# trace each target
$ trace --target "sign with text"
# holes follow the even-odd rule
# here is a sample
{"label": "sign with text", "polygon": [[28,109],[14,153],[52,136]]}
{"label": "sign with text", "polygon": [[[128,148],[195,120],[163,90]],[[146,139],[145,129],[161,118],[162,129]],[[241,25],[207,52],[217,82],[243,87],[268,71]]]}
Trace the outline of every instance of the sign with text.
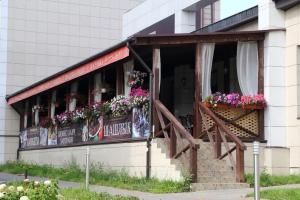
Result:
{"label": "sign with text", "polygon": [[117,118],[104,118],[103,123],[104,124],[103,131],[103,139],[105,140],[120,139],[131,138],[132,134],[132,122],[131,115],[128,115]]}
{"label": "sign with text", "polygon": [[111,141],[116,140],[128,139],[145,138],[149,136],[150,130],[150,126],[148,118],[148,112],[142,109],[138,108],[134,108],[132,113],[124,116],[114,118],[110,117],[105,117],[101,116],[89,122],[83,122],[63,127],[57,127],[41,128],[43,127],[31,128],[26,129],[20,132],[20,136],[21,148],[33,147],[58,146],[66,146],[80,143],[83,144],[86,142]]}
{"label": "sign with text", "polygon": [[64,145],[78,143],[82,141],[82,125],[80,124],[75,124],[66,127],[58,128],[57,133],[57,137],[58,145]]}
{"label": "sign with text", "polygon": [[28,129],[27,130],[27,139],[26,146],[29,147],[39,146],[40,144],[40,135],[39,128],[30,128]]}
{"label": "sign with text", "polygon": [[37,94],[55,87],[62,84],[80,77],[99,69],[113,63],[123,59],[129,56],[129,49],[125,46],[117,49],[99,57],[91,61],[81,65],[77,67],[59,75],[36,86],[24,91],[19,93],[12,97],[9,97],[8,102],[9,106],[10,105],[27,98]]}

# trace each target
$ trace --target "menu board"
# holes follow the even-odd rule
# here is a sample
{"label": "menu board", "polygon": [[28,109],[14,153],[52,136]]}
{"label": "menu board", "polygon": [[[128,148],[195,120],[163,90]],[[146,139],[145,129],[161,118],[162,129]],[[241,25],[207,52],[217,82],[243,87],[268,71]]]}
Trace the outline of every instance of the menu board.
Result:
{"label": "menu board", "polygon": [[58,145],[64,145],[77,143],[82,142],[82,136],[81,138],[82,132],[82,124],[74,124],[72,125],[60,128],[57,129],[57,137]]}
{"label": "menu board", "polygon": [[27,129],[27,138],[26,147],[30,147],[39,146],[40,144],[40,134],[38,126],[37,128],[31,128]]}

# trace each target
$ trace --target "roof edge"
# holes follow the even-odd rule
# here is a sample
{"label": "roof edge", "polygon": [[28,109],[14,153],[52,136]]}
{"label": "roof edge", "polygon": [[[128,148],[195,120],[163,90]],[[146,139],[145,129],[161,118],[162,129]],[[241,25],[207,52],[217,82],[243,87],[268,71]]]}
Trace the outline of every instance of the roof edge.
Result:
{"label": "roof edge", "polygon": [[24,92],[37,86],[61,75],[78,67],[87,63],[88,63],[93,60],[104,55],[113,51],[114,50],[127,45],[127,43],[131,41],[132,39],[133,38],[129,38],[116,44],[96,54],[91,56],[86,59],[81,61],[62,70],[43,79],[32,84],[26,87],[11,94],[6,95],[5,98],[8,103],[8,101],[9,99],[19,94]]}

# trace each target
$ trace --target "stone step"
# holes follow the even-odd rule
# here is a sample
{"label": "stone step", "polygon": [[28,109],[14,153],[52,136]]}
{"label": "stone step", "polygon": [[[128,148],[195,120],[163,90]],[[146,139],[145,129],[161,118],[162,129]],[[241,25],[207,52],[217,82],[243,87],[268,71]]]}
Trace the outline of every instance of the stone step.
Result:
{"label": "stone step", "polygon": [[192,191],[212,190],[230,189],[234,189],[249,188],[249,185],[245,183],[221,183],[215,182],[217,183],[193,183],[192,186]]}
{"label": "stone step", "polygon": [[201,176],[234,176],[234,172],[231,170],[218,170],[220,171],[216,170],[218,171],[212,170],[198,170],[197,172],[198,174],[196,175]]}
{"label": "stone step", "polygon": [[220,183],[224,182],[229,183],[236,183],[235,177],[233,176],[201,176],[199,177],[198,175],[197,179],[197,183],[216,183],[220,182]]}
{"label": "stone step", "polygon": [[198,169],[201,170],[205,170],[203,171],[211,169],[215,171],[230,170],[231,170],[231,167],[226,165],[226,164],[215,163],[211,161],[207,162],[209,163],[200,162],[196,163],[198,164]]}

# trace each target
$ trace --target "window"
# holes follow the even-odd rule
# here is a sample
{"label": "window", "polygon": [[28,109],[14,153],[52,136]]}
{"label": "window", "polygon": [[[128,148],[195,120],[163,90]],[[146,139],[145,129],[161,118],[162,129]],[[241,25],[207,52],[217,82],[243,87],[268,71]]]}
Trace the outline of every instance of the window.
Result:
{"label": "window", "polygon": [[212,23],[212,7],[213,6],[209,5],[205,7],[204,7],[202,11],[203,11],[202,14],[202,21],[203,27],[204,27]]}
{"label": "window", "polygon": [[203,2],[200,6],[199,4],[199,8],[196,12],[196,23],[197,29],[207,26],[211,24],[220,20],[220,1],[216,0],[212,1],[203,1]]}

